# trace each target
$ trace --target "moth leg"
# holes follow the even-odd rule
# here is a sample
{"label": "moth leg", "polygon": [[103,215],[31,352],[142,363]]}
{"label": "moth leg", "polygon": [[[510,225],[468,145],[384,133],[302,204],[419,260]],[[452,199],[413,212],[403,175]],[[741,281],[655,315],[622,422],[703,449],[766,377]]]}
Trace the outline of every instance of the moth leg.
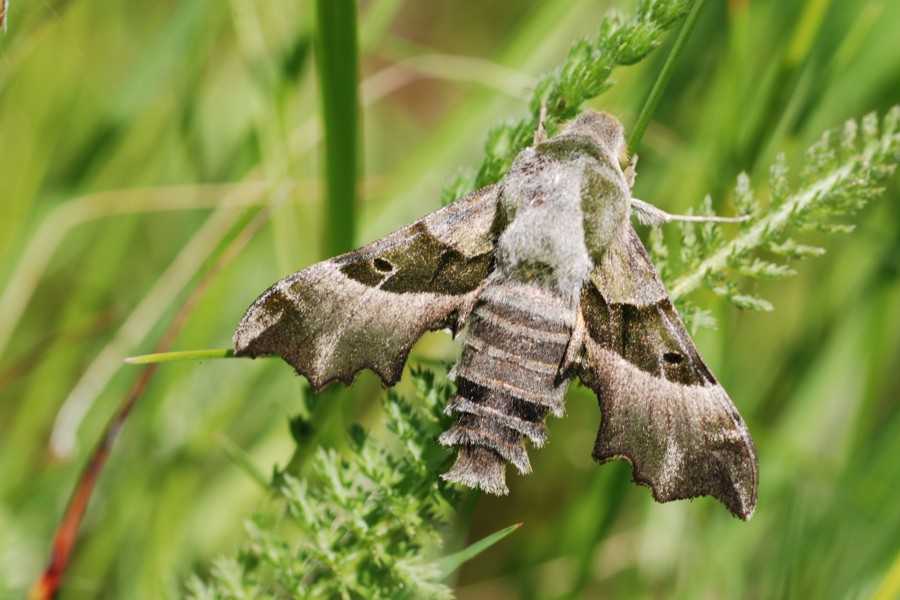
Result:
{"label": "moth leg", "polygon": [[633,188],[636,176],[636,165],[638,161],[638,155],[635,153],[632,157],[628,166],[625,170],[624,173],[629,188]]}
{"label": "moth leg", "polygon": [[541,105],[538,127],[533,136],[533,145],[536,146],[548,139],[546,128],[547,112],[547,107],[546,100],[542,100]]}
{"label": "moth leg", "polygon": [[716,222],[731,223],[747,221],[751,217],[748,215],[743,215],[739,217],[728,217],[697,215],[674,215],[666,212],[650,204],[633,197],[630,201],[632,210],[635,215],[642,224],[652,226],[657,226],[674,221],[701,222]]}
{"label": "moth leg", "polygon": [[469,293],[467,297],[457,310],[456,322],[453,331],[454,337],[466,326],[473,311],[486,284],[487,280],[485,278],[476,289]]}
{"label": "moth leg", "polygon": [[585,340],[586,330],[586,324],[581,310],[579,309],[576,316],[576,321],[574,326],[562,361],[559,368],[556,378],[557,385],[568,377],[568,373],[573,364],[577,361]]}

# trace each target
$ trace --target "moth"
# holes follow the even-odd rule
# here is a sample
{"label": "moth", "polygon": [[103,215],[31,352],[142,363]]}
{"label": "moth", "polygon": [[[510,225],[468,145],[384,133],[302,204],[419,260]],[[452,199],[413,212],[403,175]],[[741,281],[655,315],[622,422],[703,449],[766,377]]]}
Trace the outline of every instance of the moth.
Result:
{"label": "moth", "polygon": [[440,444],[457,448],[456,462],[443,478],[494,494],[506,494],[505,466],[512,463],[522,475],[531,471],[525,440],[538,448],[547,442],[546,415],[563,416],[565,391],[575,375],[597,394],[602,417],[592,456],[599,463],[621,458],[632,464],[634,482],[649,487],[658,502],[712,495],[742,520],[751,518],[757,501],[758,473],[756,451],[744,421],[697,351],[629,219],[633,210],[643,221],[662,222],[676,218],[632,197],[634,162],[628,164],[623,126],[609,113],[589,111],[581,114],[554,136],[535,135],[535,144],[519,153],[503,181],[474,192],[367,246],[306,268],[274,284],[250,306],[233,335],[236,356],[280,355],[318,391],[337,380],[349,385],[362,368],[373,370],[387,387],[397,383],[414,342],[427,330],[449,329],[455,335],[466,327],[461,357],[451,372],[458,390],[445,409],[457,415],[457,424],[440,436]]}

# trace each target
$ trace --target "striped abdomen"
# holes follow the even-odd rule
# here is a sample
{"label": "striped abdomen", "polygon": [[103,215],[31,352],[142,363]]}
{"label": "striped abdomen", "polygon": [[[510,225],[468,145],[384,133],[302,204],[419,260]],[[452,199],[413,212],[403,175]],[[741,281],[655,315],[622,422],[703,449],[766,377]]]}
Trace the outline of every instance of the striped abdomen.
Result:
{"label": "striped abdomen", "polygon": [[440,437],[441,444],[459,447],[457,461],[444,478],[496,494],[508,493],[505,481],[505,463],[513,463],[521,473],[530,472],[530,464],[523,442],[525,436],[538,447],[546,441],[545,417],[549,412],[561,417],[569,377],[559,377],[576,316],[576,309],[563,297],[538,285],[513,282],[489,283],[471,314],[461,359],[454,369],[458,393],[447,406],[447,411],[458,413],[458,423]]}

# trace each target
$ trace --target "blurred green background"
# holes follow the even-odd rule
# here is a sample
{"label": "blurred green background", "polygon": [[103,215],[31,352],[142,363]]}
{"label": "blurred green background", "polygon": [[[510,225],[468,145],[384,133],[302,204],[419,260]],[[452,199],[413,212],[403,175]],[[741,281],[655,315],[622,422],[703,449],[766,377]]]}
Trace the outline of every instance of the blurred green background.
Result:
{"label": "blurred green background", "polygon": [[[44,569],[53,532],[89,451],[142,368],[122,365],[122,357],[152,351],[214,258],[258,208],[275,202],[272,219],[212,282],[175,343],[175,349],[226,347],[243,310],[269,283],[322,258],[319,109],[311,39],[314,23],[312,3],[254,0],[125,3],[102,0],[27,2],[11,0],[8,31],[0,43],[0,597],[19,598]],[[564,419],[550,420],[550,445],[531,454],[534,473],[510,478],[510,497],[480,497],[466,537],[472,541],[519,520],[526,525],[463,569],[455,583],[459,598],[660,597],[683,598],[900,598],[900,190],[895,176],[883,195],[854,220],[858,229],[849,236],[804,235],[806,241],[829,248],[826,256],[797,264],[798,277],[750,287],[776,306],[772,313],[741,312],[702,292],[691,298],[716,314],[719,328],[696,335],[698,347],[745,417],[760,453],[760,501],[752,522],[742,524],[711,498],[656,505],[646,489],[632,485],[627,464],[596,466],[589,457],[600,416],[594,396],[573,385]],[[825,130],[874,110],[882,114],[900,99],[900,4],[892,1],[733,0],[708,4],[641,146],[635,195],[672,212],[684,211],[710,193],[723,208],[742,169],[764,190],[767,168],[778,151],[799,171],[802,151]],[[265,493],[225,452],[232,444],[244,449],[263,473],[287,462],[293,448],[286,421],[297,409],[300,382],[280,360],[164,364],[124,428],[87,513],[62,598],[150,598],[179,595],[185,576],[240,546],[245,516],[267,501]],[[607,10],[634,11],[631,1],[372,0],[359,3],[363,146],[357,242],[368,242],[438,207],[441,187],[461,166],[478,167],[486,128],[510,116],[522,117],[536,76],[560,63],[573,39],[595,32]],[[641,64],[615,71],[616,87],[594,102],[632,126],[672,41]],[[333,439],[353,420],[378,429],[380,388],[374,377],[362,375],[340,401]],[[427,334],[412,356],[451,359],[457,349],[444,333]]]}

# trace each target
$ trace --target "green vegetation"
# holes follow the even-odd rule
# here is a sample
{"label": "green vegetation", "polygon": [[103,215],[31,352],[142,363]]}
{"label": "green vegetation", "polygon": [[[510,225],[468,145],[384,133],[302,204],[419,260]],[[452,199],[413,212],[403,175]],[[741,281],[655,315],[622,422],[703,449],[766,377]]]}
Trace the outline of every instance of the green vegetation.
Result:
{"label": "green vegetation", "polygon": [[[250,542],[235,559],[221,558],[214,565],[210,584],[195,577],[189,585],[193,599],[277,596],[365,598],[451,598],[453,592],[439,581],[480,550],[477,545],[438,560],[433,551],[441,545],[440,529],[460,497],[444,480],[433,476],[436,471],[449,468],[448,453],[433,442],[449,425],[451,420],[442,409],[453,393],[447,382],[436,386],[433,374],[414,370],[411,376],[419,392],[413,404],[388,391],[384,405],[387,427],[401,444],[391,452],[359,427],[353,428],[349,456],[343,457],[333,449],[318,448],[302,481],[287,473],[276,473],[276,496],[284,498],[288,514],[282,514],[280,501],[276,510],[255,515],[247,526]],[[310,422],[299,416],[292,428],[296,435],[309,430]],[[492,544],[511,532],[514,527],[487,544]],[[296,526],[307,535],[297,535]]]}
{"label": "green vegetation", "polygon": [[[477,183],[495,179],[531,135],[544,99],[552,129],[584,105],[613,111],[630,130],[652,115],[640,145],[636,196],[671,212],[750,213],[750,223],[644,229],[665,280],[697,330],[696,344],[747,420],[760,454],[760,501],[752,522],[740,523],[712,499],[656,505],[646,489],[632,485],[627,464],[594,465],[589,456],[600,417],[592,392],[573,384],[564,419],[551,419],[549,446],[530,452],[534,474],[508,477],[511,495],[500,499],[449,487],[438,477],[450,456],[433,441],[444,425],[445,369],[458,350],[444,333],[428,334],[415,348],[411,362],[438,372],[409,370],[394,392],[385,393],[371,373],[314,397],[280,360],[186,360],[158,366],[100,476],[60,598],[284,596],[288,588],[325,597],[425,596],[559,598],[598,597],[898,597],[900,591],[900,190],[889,166],[897,162],[900,89],[900,3],[815,0],[705,3],[669,71],[665,68],[689,3],[622,0],[612,21],[603,2],[370,1],[358,7],[361,126],[340,118],[353,104],[322,112],[319,88],[334,69],[317,74],[315,49],[341,40],[322,40],[314,2],[68,3],[60,6],[12,1],[0,50],[0,597],[21,597],[44,570],[52,537],[79,472],[106,423],[146,367],[122,364],[126,356],[174,349],[225,348],[242,311],[269,283],[319,259],[356,228],[356,243],[368,242],[438,207]],[[325,191],[362,177],[354,219],[322,204]],[[343,148],[361,133],[361,164],[322,164],[329,135]]]}

